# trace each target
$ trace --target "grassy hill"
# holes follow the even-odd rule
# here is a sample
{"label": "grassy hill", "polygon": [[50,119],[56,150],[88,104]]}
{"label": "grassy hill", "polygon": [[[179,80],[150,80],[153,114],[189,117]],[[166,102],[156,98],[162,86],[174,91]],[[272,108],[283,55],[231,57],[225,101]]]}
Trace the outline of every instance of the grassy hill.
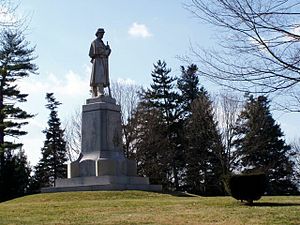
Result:
{"label": "grassy hill", "polygon": [[253,206],[242,205],[241,203],[230,197],[209,197],[183,196],[136,191],[104,192],[76,192],[62,193],[40,194],[28,196],[1,203],[0,204],[0,224],[7,225],[20,224],[24,225],[31,224],[78,224],[82,225],[93,224],[229,224],[273,224],[300,224],[300,196],[294,197],[264,197]]}

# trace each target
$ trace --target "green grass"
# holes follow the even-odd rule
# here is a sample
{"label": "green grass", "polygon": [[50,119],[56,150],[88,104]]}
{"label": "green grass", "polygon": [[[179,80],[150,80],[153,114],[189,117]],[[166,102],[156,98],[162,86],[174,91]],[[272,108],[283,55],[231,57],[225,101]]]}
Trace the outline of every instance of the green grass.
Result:
{"label": "green grass", "polygon": [[62,193],[40,194],[28,196],[1,203],[0,204],[0,224],[7,225],[20,224],[24,225],[31,224],[78,224],[82,225],[93,224],[180,224],[224,224],[228,225],[239,224],[278,224],[282,225],[295,224],[300,224],[300,196],[280,197],[264,197],[252,207],[243,204],[230,197],[183,197],[167,194],[163,194],[137,191],[103,192],[76,192]]}

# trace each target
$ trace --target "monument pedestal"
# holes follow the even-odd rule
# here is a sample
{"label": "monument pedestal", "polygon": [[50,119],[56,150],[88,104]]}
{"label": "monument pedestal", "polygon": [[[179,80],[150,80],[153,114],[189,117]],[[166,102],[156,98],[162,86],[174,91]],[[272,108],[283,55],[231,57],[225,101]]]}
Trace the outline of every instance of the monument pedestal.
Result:
{"label": "monument pedestal", "polygon": [[87,104],[83,105],[82,116],[82,137],[81,154],[77,160],[68,164],[68,179],[57,179],[55,187],[47,188],[43,188],[41,192],[76,191],[99,190],[134,190],[161,191],[161,185],[149,185],[149,178],[137,176],[136,161],[125,158],[122,148],[122,140],[121,121],[120,106],[116,105],[115,100],[107,95],[95,98],[87,99]]}

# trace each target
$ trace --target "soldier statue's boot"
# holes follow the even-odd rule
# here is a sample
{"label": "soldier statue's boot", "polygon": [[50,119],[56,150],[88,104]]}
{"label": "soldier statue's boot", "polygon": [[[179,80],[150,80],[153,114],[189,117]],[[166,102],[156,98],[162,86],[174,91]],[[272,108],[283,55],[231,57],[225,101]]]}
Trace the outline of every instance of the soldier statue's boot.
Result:
{"label": "soldier statue's boot", "polygon": [[97,86],[92,86],[92,97],[97,97],[98,95],[97,90]]}
{"label": "soldier statue's boot", "polygon": [[104,96],[104,88],[103,84],[99,84],[98,87],[98,96]]}

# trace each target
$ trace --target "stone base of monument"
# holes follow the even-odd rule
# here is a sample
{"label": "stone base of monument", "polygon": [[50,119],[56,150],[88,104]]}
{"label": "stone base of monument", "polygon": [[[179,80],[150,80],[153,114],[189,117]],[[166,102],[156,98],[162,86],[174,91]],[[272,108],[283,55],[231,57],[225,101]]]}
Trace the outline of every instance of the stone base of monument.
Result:
{"label": "stone base of monument", "polygon": [[150,191],[154,191],[158,192],[162,190],[161,185],[149,185],[149,179],[145,177],[141,177],[135,176],[137,177],[121,176],[102,176],[98,177],[94,176],[95,177],[81,177],[66,179],[57,179],[55,187],[46,188],[42,188],[42,193],[49,192],[59,192],[76,191],[80,191],[115,190],[137,190]]}
{"label": "stone base of monument", "polygon": [[141,177],[137,176],[136,161],[125,158],[122,148],[121,117],[120,110],[120,106],[115,104],[115,99],[108,96],[102,96],[97,98],[87,99],[87,104],[83,105],[82,116],[82,139],[81,154],[77,160],[68,164],[68,179],[57,179],[55,183],[55,187],[44,188],[40,191],[45,192],[80,191],[105,190],[134,190],[157,191],[162,191],[162,185],[150,185],[148,177]]}

